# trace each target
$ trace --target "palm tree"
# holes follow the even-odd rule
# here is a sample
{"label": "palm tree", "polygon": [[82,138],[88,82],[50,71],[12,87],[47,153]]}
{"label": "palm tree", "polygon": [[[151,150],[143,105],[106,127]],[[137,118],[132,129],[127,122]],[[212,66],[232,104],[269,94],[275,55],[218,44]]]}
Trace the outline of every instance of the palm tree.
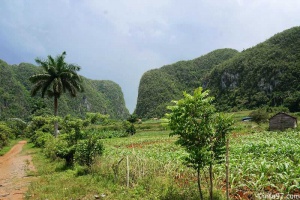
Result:
{"label": "palm tree", "polygon": [[[54,98],[54,115],[57,116],[58,114],[58,100],[61,95],[67,91],[72,97],[76,97],[77,92],[82,92],[83,90],[81,83],[81,78],[77,73],[80,69],[78,65],[68,64],[64,61],[66,54],[65,50],[61,55],[58,55],[55,59],[49,55],[46,60],[42,60],[38,58],[35,59],[36,63],[40,65],[43,69],[44,73],[31,76],[29,80],[34,84],[31,91],[31,96],[35,96],[40,89],[42,98],[44,98],[45,94],[49,97]],[[57,138],[58,130],[58,124],[59,123],[55,122],[55,127],[54,134]]]}

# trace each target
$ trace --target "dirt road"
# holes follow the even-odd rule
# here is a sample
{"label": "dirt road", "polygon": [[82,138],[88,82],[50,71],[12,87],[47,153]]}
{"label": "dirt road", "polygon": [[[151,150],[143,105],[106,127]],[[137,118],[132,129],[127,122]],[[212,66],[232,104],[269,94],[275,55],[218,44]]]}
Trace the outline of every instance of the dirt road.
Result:
{"label": "dirt road", "polygon": [[23,155],[21,152],[23,147],[26,143],[26,141],[21,141],[13,147],[10,151],[3,156],[0,156],[0,200],[19,200],[24,199],[24,197],[31,178],[26,177],[26,171],[30,170],[34,170],[32,163],[32,159],[30,155]]}

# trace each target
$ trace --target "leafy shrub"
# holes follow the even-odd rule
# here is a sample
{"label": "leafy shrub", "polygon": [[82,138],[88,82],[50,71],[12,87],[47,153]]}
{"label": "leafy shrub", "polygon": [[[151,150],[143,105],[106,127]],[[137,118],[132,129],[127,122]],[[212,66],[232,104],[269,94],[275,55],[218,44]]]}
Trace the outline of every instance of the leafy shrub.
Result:
{"label": "leafy shrub", "polygon": [[106,124],[108,123],[108,119],[109,115],[103,115],[100,113],[86,113],[86,117],[88,121],[92,124],[96,124],[96,123],[100,124],[98,123]]}
{"label": "leafy shrub", "polygon": [[76,144],[75,155],[75,161],[81,165],[85,165],[89,167],[92,165],[96,157],[102,155],[103,151],[104,151],[104,147],[101,141],[95,136],[89,136],[89,138],[87,139],[81,140]]}
{"label": "leafy shrub", "polygon": [[[49,133],[53,133],[54,132],[53,123],[54,119],[55,121],[55,117],[46,116],[48,117],[42,116],[37,116],[32,119],[32,120],[26,128],[25,130],[25,134],[29,139],[30,137],[31,142],[35,143],[36,138],[38,138],[34,135],[38,132],[35,131],[40,131]],[[58,118],[57,116],[56,118]],[[59,118],[58,120],[60,120]]]}
{"label": "leafy shrub", "polygon": [[12,130],[6,125],[4,124],[0,124],[0,149],[1,149],[8,144],[9,140],[9,138],[12,138],[13,136]]}
{"label": "leafy shrub", "polygon": [[22,136],[24,133],[25,128],[26,130],[27,125],[28,124],[24,121],[18,118],[11,118],[7,121],[7,125],[12,129],[15,136],[16,137]]}
{"label": "leafy shrub", "polygon": [[251,119],[258,124],[263,123],[268,121],[269,116],[267,112],[266,111],[262,109],[258,109],[258,110],[253,111],[248,115],[253,118]]}
{"label": "leafy shrub", "polygon": [[36,131],[34,135],[34,140],[32,140],[35,146],[38,147],[45,147],[46,142],[49,140],[51,140],[52,137],[53,139],[53,135],[51,133],[39,131]]}
{"label": "leafy shrub", "polygon": [[53,136],[54,129],[53,126],[54,120],[58,120],[61,121],[61,118],[57,117],[49,116],[35,116],[29,124],[26,129],[26,133],[25,133],[28,138],[30,138],[30,142],[31,142],[37,147],[43,148],[43,151],[45,155],[49,158],[53,159],[53,160],[57,158],[57,150],[60,143]]}
{"label": "leafy shrub", "polygon": [[60,158],[65,160],[67,166],[71,166],[73,165],[73,161],[75,150],[74,145],[70,145],[69,142],[62,136],[60,134],[58,138],[51,137],[53,138],[48,140],[47,140],[44,151],[45,155],[53,160]]}
{"label": "leafy shrub", "polygon": [[126,131],[128,134],[133,135],[137,132],[136,131],[134,124],[131,124],[127,130]]}
{"label": "leafy shrub", "polygon": [[[90,134],[86,134],[89,132],[82,130],[86,127],[92,123],[88,120],[83,120],[71,117],[70,114],[62,119],[58,117],[40,117],[42,116],[35,117],[27,129],[28,133],[28,135],[33,143],[38,147],[44,147],[44,152],[46,156],[54,160],[58,158],[64,159],[67,166],[73,166],[75,160],[82,165],[90,166],[93,162],[95,157],[102,154],[103,150],[103,146],[99,139],[101,138],[118,137],[123,136],[125,132],[121,131],[116,131],[104,132],[100,134],[93,131],[89,130]],[[50,131],[54,132],[53,131],[53,125],[54,121],[60,121],[60,132],[57,138],[54,138]],[[98,115],[91,114],[92,119],[96,120],[103,115]]]}
{"label": "leafy shrub", "polygon": [[275,113],[280,112],[289,112],[289,109],[288,108],[283,106],[275,107],[268,107],[267,105],[266,110],[267,112],[272,113],[277,112]]}

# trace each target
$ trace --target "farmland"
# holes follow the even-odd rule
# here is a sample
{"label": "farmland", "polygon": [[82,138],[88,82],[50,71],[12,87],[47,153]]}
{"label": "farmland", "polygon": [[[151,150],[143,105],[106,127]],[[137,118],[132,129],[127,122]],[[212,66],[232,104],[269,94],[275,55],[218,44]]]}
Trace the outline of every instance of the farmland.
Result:
{"label": "farmland", "polygon": [[[182,162],[182,158],[187,155],[182,148],[175,144],[176,137],[169,137],[170,131],[164,130],[147,131],[143,130],[130,137],[120,138],[111,138],[103,139],[105,150],[103,155],[97,159],[88,172],[84,167],[76,166],[67,169],[62,161],[51,162],[43,157],[42,153],[39,149],[31,148],[27,149],[34,152],[34,162],[38,170],[31,175],[40,176],[30,187],[27,195],[29,199],[92,199],[99,197],[105,199],[198,199],[196,175],[195,171],[187,167]],[[299,165],[300,159],[300,133],[296,131],[278,132],[263,131],[265,125],[257,126],[251,122],[236,123],[236,131],[230,134],[230,195],[232,199],[266,199],[280,193],[287,198],[291,195],[300,198],[300,169]],[[216,164],[214,170],[215,174],[214,183],[216,190],[215,199],[225,199],[225,169],[224,164]],[[202,183],[207,188],[207,175],[202,175]],[[144,123],[151,127],[158,127],[158,124]]]}

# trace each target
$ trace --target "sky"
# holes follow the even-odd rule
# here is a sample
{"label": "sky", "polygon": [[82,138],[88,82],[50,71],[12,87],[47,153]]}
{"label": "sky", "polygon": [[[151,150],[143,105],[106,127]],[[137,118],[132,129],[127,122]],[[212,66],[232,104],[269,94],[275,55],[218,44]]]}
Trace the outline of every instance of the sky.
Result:
{"label": "sky", "polygon": [[264,41],[277,33],[295,26],[299,26],[300,20],[300,0],[295,0],[0,0],[0,58],[10,64],[18,64],[22,62],[35,64],[35,58],[45,58],[49,55],[55,56],[67,51],[66,61],[81,66],[79,74],[91,79],[100,80],[111,80],[119,84],[122,89],[127,107],[131,113],[134,111],[137,99],[139,82],[142,76],[146,71],[182,60],[190,60],[220,48],[231,48],[241,51]]}

